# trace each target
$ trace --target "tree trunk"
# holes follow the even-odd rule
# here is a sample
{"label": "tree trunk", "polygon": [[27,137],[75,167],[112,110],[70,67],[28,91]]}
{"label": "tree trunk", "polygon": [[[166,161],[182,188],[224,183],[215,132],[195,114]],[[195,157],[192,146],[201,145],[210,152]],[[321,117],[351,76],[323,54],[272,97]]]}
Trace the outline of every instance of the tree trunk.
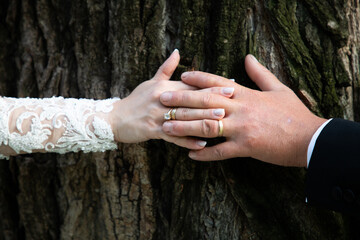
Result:
{"label": "tree trunk", "polygon": [[[175,47],[179,49],[182,56],[180,66],[172,78],[179,79],[180,72],[194,68],[235,79],[240,84],[255,88],[244,71],[244,56],[251,52],[283,82],[292,88],[312,111],[324,117],[339,117],[360,121],[359,55],[360,39],[360,8],[358,0],[289,1],[285,0],[215,0],[207,1],[185,0],[134,0],[130,1],[102,0],[1,0],[0,5],[0,94],[4,96],[27,97],[50,97],[54,95],[102,99],[116,96],[125,97],[141,82],[151,78],[163,61]],[[306,205],[304,191],[305,169],[272,166],[252,159],[234,159],[218,162],[196,162],[189,159],[186,150],[161,141],[150,141],[142,144],[119,144],[119,150],[105,153],[35,154],[14,157],[9,161],[0,161],[0,240],[5,239],[349,239],[359,237],[356,220],[340,214]]]}

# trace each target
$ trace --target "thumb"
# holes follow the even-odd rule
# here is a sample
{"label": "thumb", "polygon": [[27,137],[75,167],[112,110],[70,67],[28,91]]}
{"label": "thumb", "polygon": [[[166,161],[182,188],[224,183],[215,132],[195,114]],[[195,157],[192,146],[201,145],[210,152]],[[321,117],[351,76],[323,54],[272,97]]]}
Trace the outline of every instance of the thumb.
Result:
{"label": "thumb", "polygon": [[266,91],[275,91],[279,90],[284,89],[285,85],[280,82],[267,68],[260,64],[257,60],[253,55],[250,54],[246,56],[245,61],[245,68],[248,75],[257,85],[261,90]]}
{"label": "thumb", "polygon": [[175,49],[168,59],[162,64],[158,70],[153,78],[153,79],[158,80],[169,80],[173,73],[177,67],[179,63],[180,59],[180,57],[178,49]]}

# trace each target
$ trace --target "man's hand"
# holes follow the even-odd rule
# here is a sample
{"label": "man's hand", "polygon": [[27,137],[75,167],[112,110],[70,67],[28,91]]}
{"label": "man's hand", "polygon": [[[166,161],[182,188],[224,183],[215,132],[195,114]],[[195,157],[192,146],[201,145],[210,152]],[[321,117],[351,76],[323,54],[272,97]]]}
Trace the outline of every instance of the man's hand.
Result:
{"label": "man's hand", "polygon": [[[206,141],[198,140],[193,138],[172,136],[165,134],[162,130],[162,125],[164,121],[164,113],[169,112],[170,108],[162,105],[159,100],[161,93],[168,91],[180,91],[185,90],[194,93],[212,93],[217,95],[221,95],[227,98],[231,97],[233,92],[226,91],[226,89],[217,87],[213,88],[207,88],[199,90],[196,87],[188,85],[180,81],[170,81],[170,78],[178,65],[180,58],[179,52],[175,50],[167,60],[162,65],[152,79],[144,82],[137,86],[129,96],[119,101],[114,104],[114,110],[110,113],[110,117],[114,134],[115,140],[120,142],[131,143],[140,142],[152,139],[161,139],[189,149],[201,149],[206,145]],[[196,120],[205,118],[210,119],[222,119],[225,114],[224,109],[199,109],[177,108],[176,114],[176,119],[187,121],[188,120]]]}
{"label": "man's hand", "polygon": [[[250,157],[274,164],[288,166],[306,166],[306,160],[307,148],[312,136],[319,126],[326,121],[312,114],[298,98],[293,91],[284,85],[269,71],[256,60],[252,55],[248,55],[245,60],[245,67],[249,76],[259,87],[262,91],[253,90],[234,83],[225,78],[202,72],[187,72],[182,75],[182,82],[200,88],[220,87],[235,88],[232,99],[207,92],[181,91],[167,92],[162,94],[160,98],[162,103],[166,106],[173,107],[210,108],[225,108],[226,115],[223,120],[224,131],[222,136],[226,137],[226,141],[217,145],[199,150],[190,151],[189,155],[192,159],[205,161],[210,160],[219,160],[237,157]],[[198,120],[196,121],[169,121],[164,123],[163,131],[172,136],[218,137],[219,125],[217,120]]]}

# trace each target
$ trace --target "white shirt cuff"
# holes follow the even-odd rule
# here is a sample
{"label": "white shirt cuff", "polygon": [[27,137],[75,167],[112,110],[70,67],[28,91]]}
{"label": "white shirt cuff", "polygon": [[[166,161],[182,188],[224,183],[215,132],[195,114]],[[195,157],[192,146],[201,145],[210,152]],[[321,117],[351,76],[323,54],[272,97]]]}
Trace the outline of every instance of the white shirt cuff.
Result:
{"label": "white shirt cuff", "polygon": [[309,144],[307,151],[307,168],[309,165],[310,161],[313,151],[316,141],[318,137],[323,129],[332,119],[329,119],[319,127],[312,137],[312,138]]}

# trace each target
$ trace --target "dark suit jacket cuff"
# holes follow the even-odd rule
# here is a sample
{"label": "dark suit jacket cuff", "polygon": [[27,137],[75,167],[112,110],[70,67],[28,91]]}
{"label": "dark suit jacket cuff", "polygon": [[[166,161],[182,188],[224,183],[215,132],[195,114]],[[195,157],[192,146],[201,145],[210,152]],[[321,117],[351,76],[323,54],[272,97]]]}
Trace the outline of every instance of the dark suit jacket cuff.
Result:
{"label": "dark suit jacket cuff", "polygon": [[309,204],[322,206],[326,208],[351,214],[360,214],[360,128],[360,124],[354,122],[341,119],[334,119],[326,125],[320,134],[316,142],[308,169],[306,184],[306,196]]}

